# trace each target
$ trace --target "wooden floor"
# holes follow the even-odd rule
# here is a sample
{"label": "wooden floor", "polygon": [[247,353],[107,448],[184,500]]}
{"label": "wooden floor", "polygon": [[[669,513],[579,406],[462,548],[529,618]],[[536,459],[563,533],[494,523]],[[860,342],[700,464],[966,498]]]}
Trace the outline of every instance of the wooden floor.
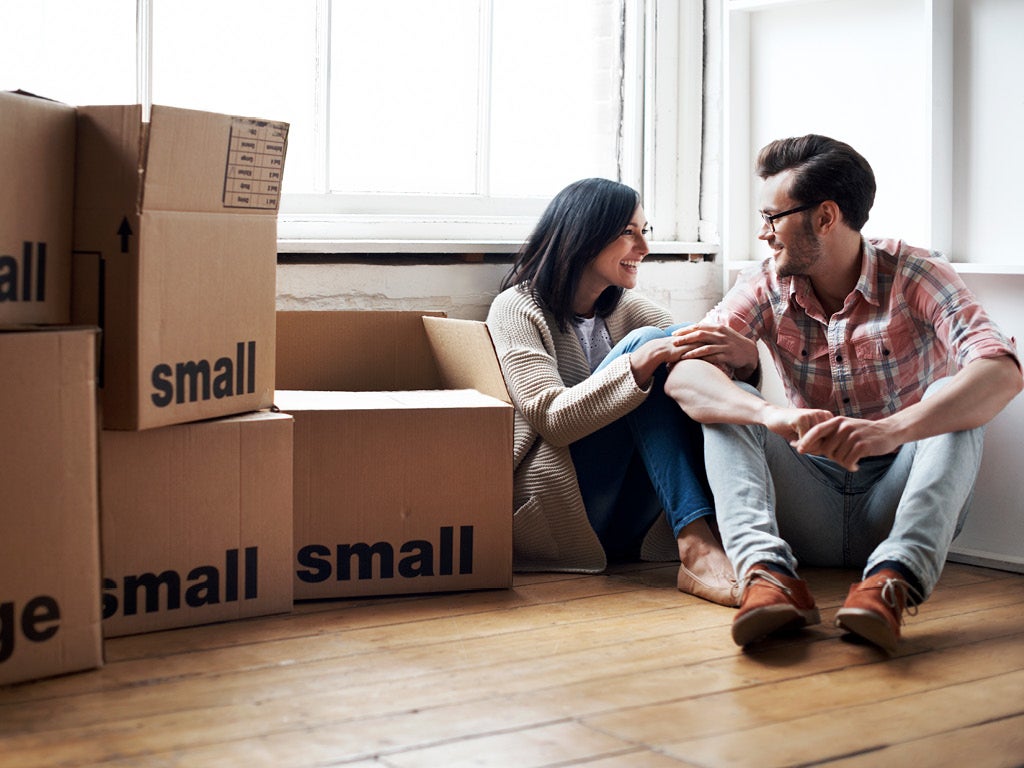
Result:
{"label": "wooden floor", "polygon": [[0,689],[0,766],[308,766],[511,766],[569,766],[645,768],[696,766],[984,767],[1024,765],[1024,576],[951,563],[931,600],[907,624],[903,646],[893,658],[847,639],[830,624],[855,574],[843,571],[805,571],[822,611],[823,625],[744,653],[732,644],[728,630],[734,612],[681,594],[674,589],[674,566],[632,566],[599,576],[534,575],[517,577],[512,590],[299,605],[293,614],[110,640],[104,669]]}

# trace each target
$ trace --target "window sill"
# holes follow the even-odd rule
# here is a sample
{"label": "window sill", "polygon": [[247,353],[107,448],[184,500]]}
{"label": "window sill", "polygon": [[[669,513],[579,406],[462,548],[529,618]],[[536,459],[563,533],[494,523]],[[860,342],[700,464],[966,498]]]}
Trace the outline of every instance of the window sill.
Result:
{"label": "window sill", "polygon": [[[1024,264],[992,263],[958,262],[952,262],[952,265],[958,274],[983,275],[1024,275]],[[737,260],[725,262],[725,268],[731,282],[739,272],[748,267],[760,264],[762,260]]]}
{"label": "window sill", "polygon": [[[304,238],[278,238],[278,253],[283,254],[513,254],[518,251],[522,241],[513,240],[401,239],[326,239]],[[713,260],[718,250],[718,244],[668,241],[653,241],[649,244],[651,257],[671,257],[688,256],[692,260]]]}
{"label": "window sill", "polygon": [[954,262],[953,265],[957,272],[961,274],[996,275],[1024,275],[1024,264],[982,263]]}

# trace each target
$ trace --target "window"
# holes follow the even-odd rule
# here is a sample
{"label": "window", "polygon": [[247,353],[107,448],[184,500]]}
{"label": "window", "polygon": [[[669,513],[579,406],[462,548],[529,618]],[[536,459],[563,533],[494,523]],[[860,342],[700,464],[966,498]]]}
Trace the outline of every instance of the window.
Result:
{"label": "window", "polygon": [[132,2],[109,3],[104,0],[37,0],[33,2],[18,0],[0,0],[0,26],[4,31],[4,42],[0,49],[0,87],[4,90],[23,90],[76,105],[110,103],[133,103],[136,99],[136,10]]}
{"label": "window", "polygon": [[614,177],[641,190],[659,239],[697,241],[700,167],[702,0],[278,0],[140,0],[113,4],[103,0],[0,0],[5,28],[22,30],[0,56],[5,88],[21,88],[77,104],[139,101],[284,120],[291,124],[279,233],[295,249],[331,250],[340,240],[468,240],[477,242],[520,241],[554,192],[584,176]]}

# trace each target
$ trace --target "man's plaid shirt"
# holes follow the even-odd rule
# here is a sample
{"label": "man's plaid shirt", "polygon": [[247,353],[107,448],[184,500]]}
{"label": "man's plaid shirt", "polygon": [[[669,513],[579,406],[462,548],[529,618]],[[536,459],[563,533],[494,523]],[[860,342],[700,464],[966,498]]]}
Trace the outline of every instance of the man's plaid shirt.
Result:
{"label": "man's plaid shirt", "polygon": [[879,420],[919,401],[929,384],[977,359],[1008,354],[1019,362],[1014,342],[996,326],[949,263],[937,253],[909,246],[897,240],[863,240],[861,276],[841,311],[827,318],[806,276],[777,278],[772,258],[744,271],[720,304],[707,314],[706,320],[726,324],[749,338],[763,341],[771,351],[791,403],[796,407],[818,408],[853,417]]}

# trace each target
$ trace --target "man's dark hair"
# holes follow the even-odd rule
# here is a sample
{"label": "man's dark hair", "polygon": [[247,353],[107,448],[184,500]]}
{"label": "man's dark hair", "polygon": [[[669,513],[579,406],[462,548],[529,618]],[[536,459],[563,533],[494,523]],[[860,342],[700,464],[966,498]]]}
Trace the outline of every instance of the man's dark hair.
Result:
{"label": "man's dark hair", "polygon": [[804,204],[828,200],[834,201],[840,209],[848,226],[859,232],[866,222],[874,200],[876,185],[873,172],[867,161],[848,144],[820,135],[810,134],[805,136],[775,140],[761,149],[756,162],[756,172],[763,180],[790,169],[794,171],[790,193],[795,201]]}
{"label": "man's dark hair", "polygon": [[[575,182],[558,193],[549,204],[529,237],[517,253],[513,266],[502,282],[501,290],[520,284],[546,309],[551,312],[561,331],[565,331],[574,316],[572,303],[584,269],[608,245],[623,233],[640,202],[639,194],[629,186],[603,178],[591,178]],[[623,293],[622,287],[610,286],[598,298],[594,310],[599,317],[606,317],[616,307]]]}

